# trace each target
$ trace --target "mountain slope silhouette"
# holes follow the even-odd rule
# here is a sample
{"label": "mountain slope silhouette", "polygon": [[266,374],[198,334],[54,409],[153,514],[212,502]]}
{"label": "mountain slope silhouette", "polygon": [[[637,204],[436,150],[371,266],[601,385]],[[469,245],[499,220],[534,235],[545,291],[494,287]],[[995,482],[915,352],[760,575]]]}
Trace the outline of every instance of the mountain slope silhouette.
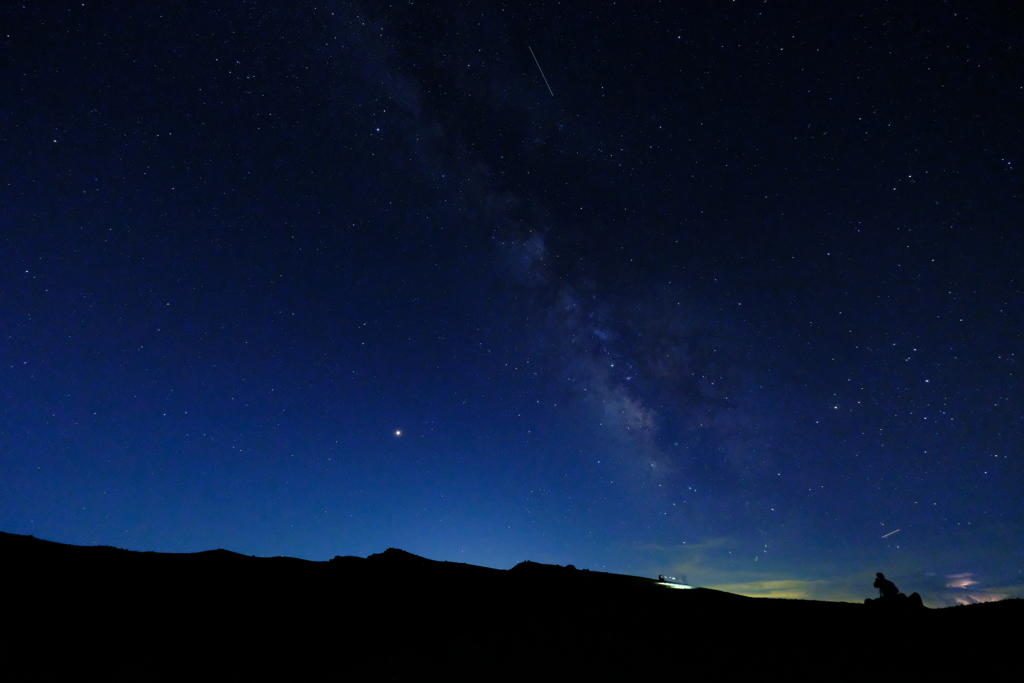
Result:
{"label": "mountain slope silhouette", "polygon": [[650,579],[524,561],[509,571],[427,559],[395,548],[363,558],[349,556],[321,562],[279,557],[257,559],[221,549],[183,555],[68,545],[0,532],[0,561],[5,578],[4,619],[13,635],[7,642],[8,669],[32,678],[131,678],[182,675],[307,678],[348,677],[357,680],[639,680],[732,678],[769,675],[800,679],[871,676],[885,680],[959,671],[976,676],[1001,658],[951,658],[949,642],[959,651],[1008,653],[1012,628],[1024,613],[1020,601],[884,616],[859,604],[749,598],[707,589],[675,590]]}

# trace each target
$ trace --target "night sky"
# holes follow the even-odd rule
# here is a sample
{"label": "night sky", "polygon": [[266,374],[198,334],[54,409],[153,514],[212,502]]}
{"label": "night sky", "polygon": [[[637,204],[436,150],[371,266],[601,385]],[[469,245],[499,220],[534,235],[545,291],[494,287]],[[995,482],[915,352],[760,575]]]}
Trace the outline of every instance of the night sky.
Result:
{"label": "night sky", "polygon": [[0,21],[0,530],[70,543],[183,553],[218,548],[320,560],[399,548],[430,558],[506,568],[526,559],[643,576],[662,574],[743,594],[863,600],[878,570],[932,606],[1024,594],[1024,413],[1022,320],[1024,64],[1016,3],[717,2],[43,3],[4,5]]}

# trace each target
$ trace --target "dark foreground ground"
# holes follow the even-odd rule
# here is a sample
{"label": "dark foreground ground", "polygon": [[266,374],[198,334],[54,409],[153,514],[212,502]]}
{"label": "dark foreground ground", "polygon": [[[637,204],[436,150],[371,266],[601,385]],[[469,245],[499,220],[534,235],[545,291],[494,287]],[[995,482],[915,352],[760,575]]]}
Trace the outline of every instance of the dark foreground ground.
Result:
{"label": "dark foreground ground", "polygon": [[0,574],[3,578],[2,610],[4,671],[6,679],[151,679],[170,675],[222,679],[261,678],[367,680],[735,680],[781,676],[803,680],[915,680],[927,675],[984,677],[1021,668],[1018,654],[1024,600],[898,614],[847,603],[748,598],[706,589],[680,590],[661,587],[653,580],[530,563],[504,570],[428,560],[395,549],[365,558],[341,557],[324,563],[285,558],[254,558],[222,550],[190,554],[141,553],[105,547],[71,546],[0,532]]}

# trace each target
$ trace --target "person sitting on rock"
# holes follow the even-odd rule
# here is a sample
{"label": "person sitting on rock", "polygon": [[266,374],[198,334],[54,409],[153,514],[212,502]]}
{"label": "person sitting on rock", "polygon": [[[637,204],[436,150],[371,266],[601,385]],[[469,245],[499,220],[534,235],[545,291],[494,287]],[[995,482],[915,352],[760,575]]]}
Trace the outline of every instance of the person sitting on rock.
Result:
{"label": "person sitting on rock", "polygon": [[899,591],[895,584],[884,577],[883,573],[879,572],[876,575],[877,577],[873,585],[879,589],[881,598],[886,600],[895,599],[899,596]]}

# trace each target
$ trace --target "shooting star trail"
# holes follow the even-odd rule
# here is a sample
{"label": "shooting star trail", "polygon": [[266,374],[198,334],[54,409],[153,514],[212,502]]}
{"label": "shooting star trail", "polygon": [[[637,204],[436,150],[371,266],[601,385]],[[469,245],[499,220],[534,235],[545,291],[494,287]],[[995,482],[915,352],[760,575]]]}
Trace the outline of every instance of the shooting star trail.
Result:
{"label": "shooting star trail", "polygon": [[532,47],[528,46],[528,50],[529,49],[546,85],[552,97],[553,97],[553,92],[545,76],[543,71],[540,66],[538,61],[532,49]]}
{"label": "shooting star trail", "polygon": [[884,535],[880,538],[885,538],[894,534],[900,531],[900,529],[898,529],[894,531]]}

